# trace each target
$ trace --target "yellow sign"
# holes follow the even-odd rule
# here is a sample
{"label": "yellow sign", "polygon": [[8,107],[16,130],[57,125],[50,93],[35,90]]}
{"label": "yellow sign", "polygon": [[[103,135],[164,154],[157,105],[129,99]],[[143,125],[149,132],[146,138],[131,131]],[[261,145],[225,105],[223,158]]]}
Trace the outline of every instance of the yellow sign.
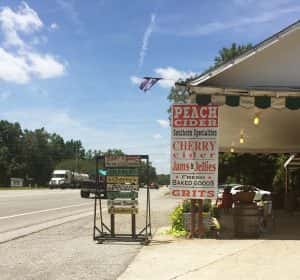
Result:
{"label": "yellow sign", "polygon": [[134,185],[138,185],[138,176],[107,176],[107,184],[123,184]]}
{"label": "yellow sign", "polygon": [[134,207],[112,207],[108,208],[109,215],[110,214],[137,214],[138,212],[138,208]]}

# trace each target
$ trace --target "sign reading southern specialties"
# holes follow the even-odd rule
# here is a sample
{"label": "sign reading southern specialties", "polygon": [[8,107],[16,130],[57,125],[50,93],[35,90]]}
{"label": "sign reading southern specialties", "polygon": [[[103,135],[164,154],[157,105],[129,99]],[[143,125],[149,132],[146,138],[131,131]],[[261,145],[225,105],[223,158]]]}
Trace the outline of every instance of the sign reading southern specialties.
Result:
{"label": "sign reading southern specialties", "polygon": [[140,157],[138,156],[127,155],[123,155],[121,156],[105,156],[105,166],[108,167],[139,167],[141,162]]}
{"label": "sign reading southern specialties", "polygon": [[172,108],[171,153],[171,181],[170,187],[172,196],[178,198],[205,199],[213,199],[217,197],[218,175],[218,106],[202,106],[195,104],[174,104]]}

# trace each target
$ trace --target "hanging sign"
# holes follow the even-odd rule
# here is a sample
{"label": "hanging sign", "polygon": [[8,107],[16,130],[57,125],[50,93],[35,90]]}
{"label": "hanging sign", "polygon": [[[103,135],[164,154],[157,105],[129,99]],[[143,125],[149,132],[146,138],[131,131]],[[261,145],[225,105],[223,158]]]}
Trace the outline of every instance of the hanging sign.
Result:
{"label": "hanging sign", "polygon": [[105,166],[108,167],[139,167],[141,163],[141,160],[139,156],[125,155],[121,155],[123,156],[105,156]]}
{"label": "hanging sign", "polygon": [[171,153],[171,178],[170,187],[172,196],[178,198],[203,199],[213,199],[217,197],[218,176],[218,106],[202,106],[195,104],[174,104],[172,108]]}

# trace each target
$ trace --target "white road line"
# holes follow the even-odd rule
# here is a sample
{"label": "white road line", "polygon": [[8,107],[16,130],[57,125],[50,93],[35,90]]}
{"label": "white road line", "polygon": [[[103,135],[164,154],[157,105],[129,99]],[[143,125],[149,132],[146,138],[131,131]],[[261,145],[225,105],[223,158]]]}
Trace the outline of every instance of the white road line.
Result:
{"label": "white road line", "polygon": [[87,205],[93,205],[90,203],[82,203],[80,204],[71,205],[57,208],[54,208],[42,210],[29,212],[13,215],[0,217],[0,220],[8,219],[17,217],[29,215],[41,213],[53,211],[65,209],[69,208],[82,206]]}

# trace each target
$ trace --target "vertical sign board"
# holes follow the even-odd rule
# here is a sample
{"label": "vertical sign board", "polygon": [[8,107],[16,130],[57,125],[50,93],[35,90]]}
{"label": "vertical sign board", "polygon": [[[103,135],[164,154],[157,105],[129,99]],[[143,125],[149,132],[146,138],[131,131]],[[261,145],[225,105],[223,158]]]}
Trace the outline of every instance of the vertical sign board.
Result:
{"label": "vertical sign board", "polygon": [[218,106],[202,106],[195,104],[173,104],[172,109],[171,152],[171,181],[170,187],[172,196],[177,198],[196,199],[213,199],[217,197],[218,177]]}

